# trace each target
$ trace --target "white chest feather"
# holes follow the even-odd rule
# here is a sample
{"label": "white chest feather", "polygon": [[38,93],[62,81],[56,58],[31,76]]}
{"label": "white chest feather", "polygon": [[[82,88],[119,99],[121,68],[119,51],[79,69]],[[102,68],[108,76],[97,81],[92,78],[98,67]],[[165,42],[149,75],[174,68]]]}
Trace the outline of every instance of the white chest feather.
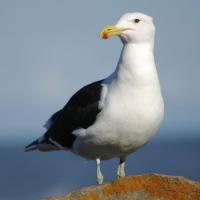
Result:
{"label": "white chest feather", "polygon": [[90,139],[95,141],[101,144],[113,143],[117,145],[121,145],[122,148],[127,148],[127,150],[135,149],[144,144],[151,138],[159,127],[163,117],[163,103],[161,95],[154,90],[154,88],[148,87],[146,88],[142,88],[139,90],[132,90],[126,87],[126,91],[122,89],[117,92],[110,92],[106,98],[103,111],[99,115],[97,120],[95,124],[88,129],[88,133],[91,137]]}

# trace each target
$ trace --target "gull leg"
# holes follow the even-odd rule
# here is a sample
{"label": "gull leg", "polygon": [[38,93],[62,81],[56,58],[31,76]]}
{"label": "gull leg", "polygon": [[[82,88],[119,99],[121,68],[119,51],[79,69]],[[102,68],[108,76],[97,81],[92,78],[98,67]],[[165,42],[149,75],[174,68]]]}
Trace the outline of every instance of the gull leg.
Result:
{"label": "gull leg", "polygon": [[97,169],[96,167],[97,172],[96,170],[97,174],[96,175],[97,177],[97,184],[102,184],[103,182],[103,176],[101,172],[100,165],[100,159],[98,158],[96,159],[96,163]]}
{"label": "gull leg", "polygon": [[117,177],[120,178],[124,177],[125,175],[125,158],[120,158],[120,160],[117,171]]}

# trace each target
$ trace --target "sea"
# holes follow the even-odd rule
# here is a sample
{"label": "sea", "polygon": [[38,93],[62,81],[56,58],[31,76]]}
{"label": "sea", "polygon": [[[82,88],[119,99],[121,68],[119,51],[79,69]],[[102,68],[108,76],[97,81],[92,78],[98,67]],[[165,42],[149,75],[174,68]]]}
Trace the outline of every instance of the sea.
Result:
{"label": "sea", "polygon": [[[96,184],[96,173],[95,171],[96,165],[94,161],[89,161],[65,151],[53,152],[24,152],[24,146],[31,142],[26,140],[27,139],[9,143],[9,141],[4,142],[0,140],[0,200],[37,200],[54,195],[59,195],[85,187]],[[128,157],[126,164],[126,175],[135,175],[155,173],[179,176],[183,176],[193,180],[200,181],[200,137],[189,137],[189,133],[187,137],[181,137],[181,134],[173,134],[178,136],[164,138],[159,136],[154,137],[149,143]],[[116,179],[116,172],[118,163],[117,159],[107,160],[102,162],[102,170],[105,182],[106,182]],[[200,135],[200,134],[192,134],[195,135]]]}

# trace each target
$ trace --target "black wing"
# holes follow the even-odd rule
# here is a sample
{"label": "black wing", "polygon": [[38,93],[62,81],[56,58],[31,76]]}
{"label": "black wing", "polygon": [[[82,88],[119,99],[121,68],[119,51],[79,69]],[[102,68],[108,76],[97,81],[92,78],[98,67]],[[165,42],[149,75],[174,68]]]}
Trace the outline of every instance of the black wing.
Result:
{"label": "black wing", "polygon": [[55,119],[50,128],[45,135],[45,138],[51,138],[51,139],[64,147],[71,148],[76,137],[76,136],[71,133],[76,129],[81,128],[87,128],[91,125],[93,124],[96,119],[97,114],[100,112],[99,103],[99,99],[100,101],[102,87],[101,82],[103,81],[98,81],[84,87],[74,94],[68,102],[64,107],[64,108],[53,115],[54,120]]}
{"label": "black wing", "polygon": [[58,111],[51,116],[46,122],[44,125],[45,128],[48,129],[50,128],[57,118],[62,112],[62,110],[60,110]]}
{"label": "black wing", "polygon": [[[44,144],[48,144],[53,145],[52,142],[53,142],[67,148],[72,148],[74,140],[75,140],[76,136],[71,133],[78,128],[87,128],[95,122],[97,114],[102,110],[99,107],[99,102],[101,97],[102,85],[101,86],[102,80],[95,82],[88,85],[79,90],[77,93],[75,93],[64,107],[64,108],[58,111],[54,114],[52,116],[46,123],[45,127],[49,128],[45,134],[42,140],[40,139],[35,141],[27,146],[28,150],[32,148],[31,144],[35,144],[34,149],[37,149],[38,145]],[[36,143],[38,144],[36,147]]]}

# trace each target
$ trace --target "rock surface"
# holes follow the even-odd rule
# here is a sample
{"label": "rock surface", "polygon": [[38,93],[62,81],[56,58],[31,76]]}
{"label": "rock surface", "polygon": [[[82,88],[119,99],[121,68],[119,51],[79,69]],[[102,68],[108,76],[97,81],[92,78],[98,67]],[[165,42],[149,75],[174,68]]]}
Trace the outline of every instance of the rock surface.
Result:
{"label": "rock surface", "polygon": [[146,175],[131,176],[116,180],[112,182],[101,185],[96,185],[73,192],[71,192],[65,195],[46,198],[45,200],[200,200],[200,183],[198,182],[191,181],[183,177],[171,176],[162,175],[154,174],[148,174]]}

